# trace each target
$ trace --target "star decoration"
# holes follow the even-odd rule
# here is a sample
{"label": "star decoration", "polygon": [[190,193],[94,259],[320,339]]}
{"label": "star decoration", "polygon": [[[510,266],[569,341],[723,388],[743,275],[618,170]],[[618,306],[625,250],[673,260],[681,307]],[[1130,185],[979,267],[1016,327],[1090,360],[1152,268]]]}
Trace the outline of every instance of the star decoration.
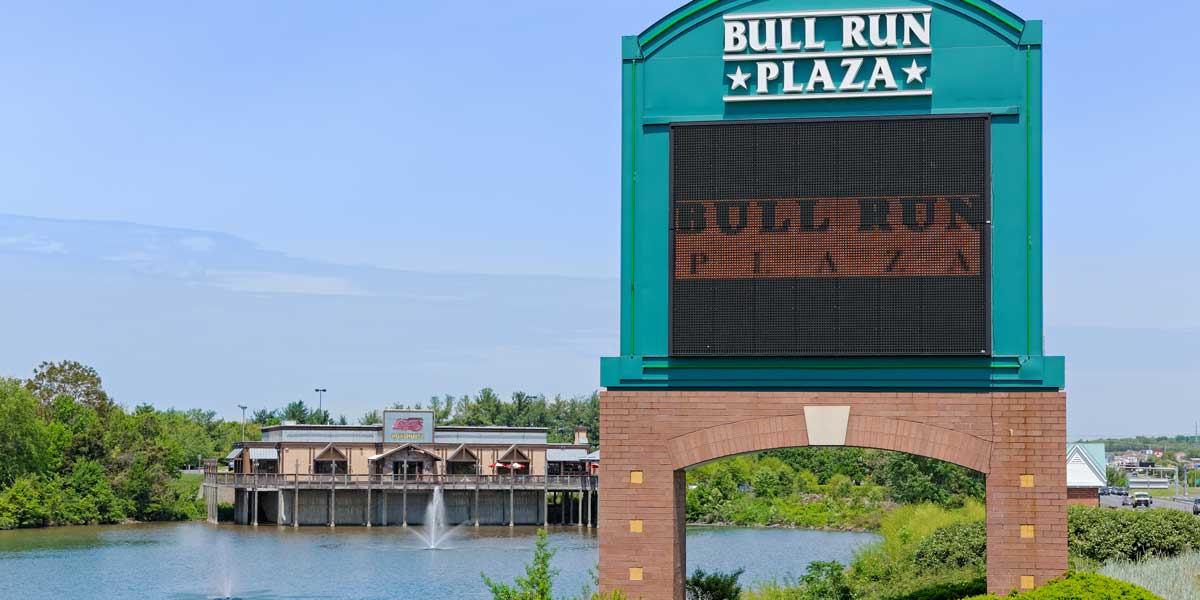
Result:
{"label": "star decoration", "polygon": [[736,72],[732,74],[727,74],[727,77],[732,80],[731,91],[739,89],[739,88],[748,90],[747,80],[752,75],[749,73],[743,73],[739,65]]}
{"label": "star decoration", "polygon": [[907,74],[907,78],[906,83],[910,84],[915,82],[920,83],[924,83],[922,75],[926,72],[927,68],[928,67],[918,66],[916,59],[913,59],[911,66],[900,69]]}

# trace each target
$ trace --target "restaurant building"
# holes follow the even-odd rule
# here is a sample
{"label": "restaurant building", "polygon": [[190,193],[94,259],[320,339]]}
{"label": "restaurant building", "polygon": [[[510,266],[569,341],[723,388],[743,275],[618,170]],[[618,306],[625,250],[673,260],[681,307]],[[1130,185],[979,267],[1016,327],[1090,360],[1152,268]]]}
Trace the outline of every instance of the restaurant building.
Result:
{"label": "restaurant building", "polygon": [[260,441],[239,442],[225,458],[222,471],[215,460],[206,465],[204,492],[210,522],[217,522],[220,502],[233,496],[234,521],[240,524],[315,525],[420,525],[429,518],[426,513],[435,492],[441,494],[448,524],[499,525],[534,525],[569,524],[589,527],[596,521],[598,456],[591,453],[587,426],[576,427],[573,443],[550,443],[545,427],[437,426],[431,411],[387,410],[381,425],[321,425],[287,424],[263,427]]}

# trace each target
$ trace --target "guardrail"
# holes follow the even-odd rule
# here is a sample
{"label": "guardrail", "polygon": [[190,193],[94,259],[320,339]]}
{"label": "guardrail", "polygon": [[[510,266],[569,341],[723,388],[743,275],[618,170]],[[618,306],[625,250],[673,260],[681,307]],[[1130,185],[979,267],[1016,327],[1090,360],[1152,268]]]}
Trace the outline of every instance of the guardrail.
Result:
{"label": "guardrail", "polygon": [[302,486],[309,487],[366,487],[387,489],[407,487],[446,486],[515,487],[524,489],[543,488],[558,490],[595,490],[599,488],[597,476],[583,475],[468,475],[446,474],[373,475],[359,474],[295,474],[210,472],[205,474],[204,483],[210,485],[249,488],[273,488]]}

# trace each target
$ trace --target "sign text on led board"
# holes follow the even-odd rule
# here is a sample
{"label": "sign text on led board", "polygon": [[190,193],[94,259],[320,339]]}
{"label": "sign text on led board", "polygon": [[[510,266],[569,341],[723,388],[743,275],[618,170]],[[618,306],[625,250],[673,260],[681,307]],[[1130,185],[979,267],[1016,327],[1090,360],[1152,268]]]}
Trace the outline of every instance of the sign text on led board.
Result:
{"label": "sign text on led board", "polygon": [[927,81],[932,58],[931,35],[932,10],[928,7],[733,14],[725,15],[723,25],[726,102],[864,97],[929,96],[933,92]]}
{"label": "sign text on led board", "polygon": [[670,355],[678,356],[986,355],[990,353],[989,276],[988,118],[981,116],[680,123],[671,127],[671,232]]}

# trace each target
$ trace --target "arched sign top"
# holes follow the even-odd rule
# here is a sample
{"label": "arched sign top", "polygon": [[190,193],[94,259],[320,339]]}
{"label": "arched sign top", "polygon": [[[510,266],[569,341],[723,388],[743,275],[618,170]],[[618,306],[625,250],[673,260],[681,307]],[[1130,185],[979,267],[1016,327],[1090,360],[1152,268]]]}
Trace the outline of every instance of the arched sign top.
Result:
{"label": "arched sign top", "polygon": [[[636,48],[625,47],[625,58],[632,59],[648,57],[668,44],[674,39],[697,25],[731,12],[765,12],[773,12],[780,3],[769,0],[693,0],[668,14],[631,40],[636,40]],[[1019,44],[1038,45],[1041,39],[1028,39],[1026,21],[1011,11],[989,0],[916,0],[905,3],[885,2],[892,9],[940,8],[957,14],[969,19],[1015,46]],[[806,4],[828,9],[830,2],[813,3],[809,0],[803,0],[796,2],[788,2],[788,10],[801,11]],[[846,10],[862,8],[867,13],[872,7],[847,5]]]}

